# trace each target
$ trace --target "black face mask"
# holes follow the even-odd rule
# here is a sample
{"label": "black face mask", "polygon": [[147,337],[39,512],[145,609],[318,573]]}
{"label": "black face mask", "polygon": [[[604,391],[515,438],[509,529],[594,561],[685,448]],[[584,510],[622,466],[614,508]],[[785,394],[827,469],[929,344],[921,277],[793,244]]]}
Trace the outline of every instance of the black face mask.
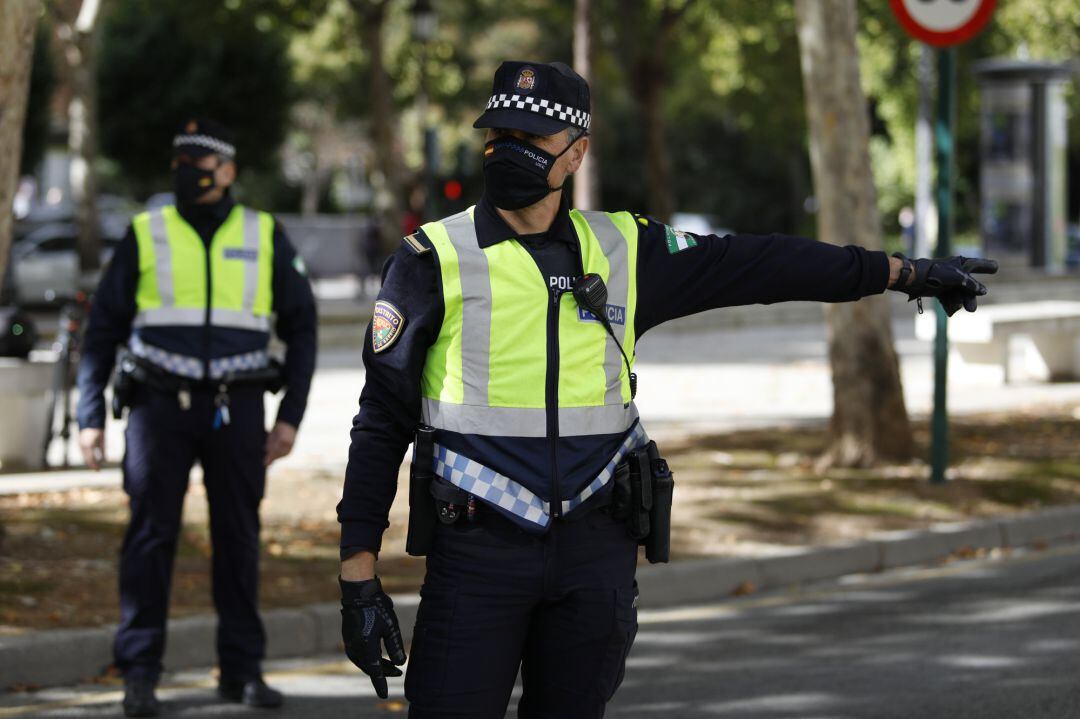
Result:
{"label": "black face mask", "polygon": [[214,170],[205,170],[188,163],[177,164],[173,172],[174,193],[178,204],[190,205],[194,203],[202,196],[215,187]]}
{"label": "black face mask", "polygon": [[555,161],[569,150],[576,141],[572,142],[557,155],[553,155],[540,148],[511,136],[504,136],[486,143],[484,154],[484,167],[485,193],[496,207],[507,210],[515,210],[530,206],[542,200],[550,193],[560,190],[563,185],[553,188],[549,186],[548,177]]}

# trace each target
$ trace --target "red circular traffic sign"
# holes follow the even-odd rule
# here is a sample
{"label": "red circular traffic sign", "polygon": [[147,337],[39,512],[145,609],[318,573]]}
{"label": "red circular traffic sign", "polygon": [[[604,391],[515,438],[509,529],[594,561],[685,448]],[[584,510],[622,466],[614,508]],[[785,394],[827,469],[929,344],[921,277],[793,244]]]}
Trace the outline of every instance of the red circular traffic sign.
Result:
{"label": "red circular traffic sign", "polygon": [[960,44],[970,39],[982,30],[992,15],[997,0],[889,0],[893,12],[907,32],[916,39],[931,45],[942,47]]}

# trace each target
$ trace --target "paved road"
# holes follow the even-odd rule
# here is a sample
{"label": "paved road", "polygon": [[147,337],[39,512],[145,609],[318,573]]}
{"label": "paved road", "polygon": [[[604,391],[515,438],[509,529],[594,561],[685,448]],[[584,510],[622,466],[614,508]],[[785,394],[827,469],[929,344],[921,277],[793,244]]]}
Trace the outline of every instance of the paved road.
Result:
{"label": "paved road", "polygon": [[[628,677],[607,716],[625,719],[663,717],[734,717],[754,719],[1041,719],[1080,717],[1080,547],[1072,546],[1007,559],[964,562],[942,568],[851,578],[802,591],[764,595],[704,606],[642,612],[640,632],[628,667]],[[270,716],[292,719],[337,716],[365,719],[405,713],[400,680],[391,685],[392,700],[380,703],[357,673],[334,656],[269,665],[270,680],[289,694],[287,710]],[[116,688],[91,685],[0,697],[0,716],[83,717],[119,717]],[[168,717],[255,715],[240,708],[215,703],[207,670],[168,677]]]}

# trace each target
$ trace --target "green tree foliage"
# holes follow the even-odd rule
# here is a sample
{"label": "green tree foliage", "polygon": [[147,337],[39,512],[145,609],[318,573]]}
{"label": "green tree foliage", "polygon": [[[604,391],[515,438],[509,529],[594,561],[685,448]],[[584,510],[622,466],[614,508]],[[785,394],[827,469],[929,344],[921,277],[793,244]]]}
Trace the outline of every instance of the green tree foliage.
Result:
{"label": "green tree foliage", "polygon": [[[369,53],[350,0],[116,0],[101,55],[103,148],[139,186],[163,180],[169,139],[180,117],[192,111],[220,116],[239,131],[243,164],[263,165],[260,187],[284,186],[275,174],[274,150],[287,133],[304,133],[287,111],[298,100],[318,109],[333,123],[354,122],[366,133],[373,103],[368,90]],[[812,233],[814,224],[803,203],[812,193],[806,145],[806,126],[792,3],[754,0],[690,0],[671,42],[664,45],[666,76],[660,101],[676,211],[714,214],[720,223],[738,230]],[[382,53],[397,118],[401,159],[413,177],[422,165],[422,126],[415,104],[425,77],[429,100],[427,121],[438,129],[441,173],[464,178],[467,199],[479,195],[481,134],[470,126],[485,104],[494,68],[504,59],[571,60],[573,3],[544,0],[431,0],[438,17],[438,33],[425,49],[413,35],[412,0],[388,0]],[[643,0],[639,3],[593,0],[595,61],[593,71],[594,135],[603,207],[645,210],[650,206],[642,108],[634,97],[643,78],[624,61],[627,54],[656,51],[656,29],[650,21],[668,0]],[[903,32],[885,1],[859,0],[859,42],[863,83],[873,120],[871,146],[880,212],[888,234],[897,232],[897,210],[913,202],[918,45]],[[1022,46],[1036,59],[1065,59],[1080,55],[1080,0],[1011,0],[1000,3],[988,29],[959,50],[957,141],[959,230],[975,230],[978,216],[978,90],[971,63],[988,56],[1015,56]],[[1080,177],[1080,93],[1069,91],[1071,176]],[[1071,183],[1070,215],[1080,213],[1080,182]],[[627,24],[629,15],[645,19]]]}
{"label": "green tree foliage", "polygon": [[300,10],[291,11],[292,3],[203,0],[119,0],[105,27],[100,63],[101,146],[105,154],[116,161],[135,194],[144,195],[165,185],[170,155],[170,141],[183,119],[192,116],[212,117],[226,124],[236,133],[239,162],[244,169],[271,170],[277,166],[277,150],[285,134],[291,97],[290,66],[287,57],[286,22],[311,22],[314,16]]}

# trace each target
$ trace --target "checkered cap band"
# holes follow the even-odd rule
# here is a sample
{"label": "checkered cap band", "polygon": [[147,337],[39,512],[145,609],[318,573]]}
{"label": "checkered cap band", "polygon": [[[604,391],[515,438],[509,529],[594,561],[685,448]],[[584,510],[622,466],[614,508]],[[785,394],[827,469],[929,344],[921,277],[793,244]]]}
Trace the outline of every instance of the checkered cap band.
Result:
{"label": "checkered cap band", "polygon": [[[451,484],[517,517],[543,528],[547,527],[550,522],[550,505],[523,486],[474,460],[435,443],[434,473]],[[611,481],[616,467],[628,453],[648,442],[648,438],[640,423],[635,423],[618,450],[597,477],[593,480],[575,497],[561,502],[562,514],[567,514],[591,497]]]}
{"label": "checkered cap band", "polygon": [[179,134],[174,137],[173,146],[175,148],[183,146],[197,146],[206,148],[226,157],[234,158],[236,154],[236,150],[235,146],[212,136],[201,134]]}
{"label": "checkered cap band", "polygon": [[545,99],[539,99],[528,96],[505,94],[498,94],[491,97],[487,105],[487,110],[506,109],[527,110],[588,130],[591,123],[591,115],[587,112]]}

